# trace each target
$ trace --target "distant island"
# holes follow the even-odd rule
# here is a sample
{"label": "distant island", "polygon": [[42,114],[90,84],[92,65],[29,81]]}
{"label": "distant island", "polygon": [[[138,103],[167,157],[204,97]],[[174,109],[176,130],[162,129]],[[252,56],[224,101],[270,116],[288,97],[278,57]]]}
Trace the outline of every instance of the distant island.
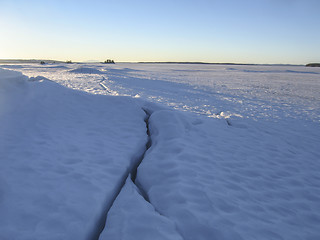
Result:
{"label": "distant island", "polygon": [[310,64],[306,64],[306,67],[320,67],[320,63],[308,63]]}
{"label": "distant island", "polygon": [[114,60],[108,59],[102,63],[106,64],[115,64]]}

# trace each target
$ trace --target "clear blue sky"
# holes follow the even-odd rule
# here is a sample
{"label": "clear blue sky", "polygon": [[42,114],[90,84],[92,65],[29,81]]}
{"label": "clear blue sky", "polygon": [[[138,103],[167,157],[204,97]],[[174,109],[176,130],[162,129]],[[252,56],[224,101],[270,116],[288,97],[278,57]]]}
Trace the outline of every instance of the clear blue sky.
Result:
{"label": "clear blue sky", "polygon": [[110,58],[116,61],[192,61],[215,62],[269,63],[280,63],[303,64],[310,62],[320,62],[320,0],[158,0],[106,0],[102,1],[88,0],[0,0],[0,59],[10,58],[71,60],[76,61],[97,60],[101,61]]}

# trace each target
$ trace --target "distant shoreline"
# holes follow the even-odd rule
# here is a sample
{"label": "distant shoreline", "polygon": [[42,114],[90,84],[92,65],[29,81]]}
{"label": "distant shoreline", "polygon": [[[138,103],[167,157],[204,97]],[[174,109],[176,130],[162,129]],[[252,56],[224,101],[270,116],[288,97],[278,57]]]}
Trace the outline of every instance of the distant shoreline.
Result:
{"label": "distant shoreline", "polygon": [[53,60],[39,59],[0,59],[0,63],[38,63],[40,64],[41,62],[50,63],[67,63],[64,61]]}
{"label": "distant shoreline", "polygon": [[200,62],[138,62],[136,63],[145,64],[195,64],[212,65],[236,65],[253,66],[304,66],[306,65],[300,64],[262,64],[244,63],[218,63]]}
{"label": "distant shoreline", "polygon": [[[127,63],[148,64],[184,64],[205,65],[234,65],[253,66],[306,66],[303,64],[264,64],[244,63],[221,63],[201,62],[174,62],[169,61],[159,62],[142,61],[140,62],[115,62],[118,63]],[[8,64],[17,63],[31,63],[40,64],[41,62],[50,63],[67,63],[64,61],[55,60],[37,59],[0,59],[0,63],[10,63]],[[72,63],[83,64],[98,64],[102,63],[98,61],[96,62],[74,62]]]}

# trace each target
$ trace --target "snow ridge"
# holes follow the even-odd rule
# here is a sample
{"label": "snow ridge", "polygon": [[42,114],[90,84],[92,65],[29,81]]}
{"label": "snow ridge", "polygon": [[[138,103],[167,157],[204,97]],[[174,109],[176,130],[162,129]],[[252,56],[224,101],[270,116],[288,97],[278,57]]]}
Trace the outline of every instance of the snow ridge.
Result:
{"label": "snow ridge", "polygon": [[[145,121],[147,129],[148,140],[146,144],[146,150],[143,155],[140,161],[138,162],[131,175],[131,179],[132,181],[138,189],[141,196],[151,205],[152,205],[156,213],[165,218],[169,220],[170,219],[166,216],[162,214],[157,209],[152,203],[149,199],[149,197],[146,191],[141,184],[137,181],[136,180],[137,174],[137,170],[140,165],[144,159],[146,152],[150,149],[152,145],[152,140],[149,125],[149,120],[151,116],[152,113],[153,112],[145,108],[142,108],[146,115]],[[175,229],[174,229],[179,236],[180,237],[183,239],[183,237],[179,231],[175,224],[174,225]]]}
{"label": "snow ridge", "polygon": [[[148,111],[142,108],[143,110],[146,114],[145,120],[144,120],[146,124],[147,131],[146,131],[148,136],[148,140],[146,144],[146,149],[145,151],[139,160],[140,161],[137,161],[135,165],[132,169],[131,174],[131,179],[134,184],[136,184],[135,182],[137,173],[137,169],[143,160],[145,154],[151,146],[152,142],[151,143],[151,138],[149,128],[149,119],[151,115]],[[140,188],[138,185],[137,187],[140,189]]]}

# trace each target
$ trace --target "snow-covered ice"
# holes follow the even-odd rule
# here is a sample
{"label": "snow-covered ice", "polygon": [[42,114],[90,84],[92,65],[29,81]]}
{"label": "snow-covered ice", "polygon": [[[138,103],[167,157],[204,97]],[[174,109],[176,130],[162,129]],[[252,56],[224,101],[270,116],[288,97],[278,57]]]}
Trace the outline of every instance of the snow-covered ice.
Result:
{"label": "snow-covered ice", "polygon": [[[229,240],[240,239],[320,239],[320,156],[319,152],[320,126],[320,69],[300,66],[183,65],[175,64],[48,64],[43,66],[32,64],[0,65],[0,67],[21,72],[30,78],[2,69],[0,73],[0,133],[1,172],[0,177],[0,236],[5,239],[34,239],[38,238],[65,239],[58,234],[69,234],[79,239],[88,237],[107,210],[116,198],[108,214],[106,225],[99,239],[225,239]],[[151,146],[144,155],[134,182],[128,178],[119,195],[120,188],[126,179],[133,161],[142,156],[147,140],[145,121],[143,109],[151,116],[147,122],[151,140]]]}
{"label": "snow-covered ice", "polygon": [[320,166],[318,149],[319,145],[317,139],[304,137],[302,143],[294,132],[284,134],[265,125],[259,126],[254,122],[249,126],[230,126],[225,122],[218,119],[192,118],[183,114],[168,110],[155,111],[151,116],[149,127],[152,138],[152,144],[138,170],[137,180],[142,186],[157,211],[175,222],[178,230],[184,239],[315,239],[320,238],[318,226],[320,222],[320,184],[319,172]]}
{"label": "snow-covered ice", "polygon": [[107,96],[89,94],[69,89],[47,80],[30,81],[19,73],[0,70],[0,94],[1,98],[0,117],[0,157],[1,161],[0,176],[0,239],[91,239],[99,233],[103,227],[106,211],[110,206],[127,174],[129,169],[144,151],[147,139],[144,119],[146,114],[132,100],[126,97],[115,98]]}

